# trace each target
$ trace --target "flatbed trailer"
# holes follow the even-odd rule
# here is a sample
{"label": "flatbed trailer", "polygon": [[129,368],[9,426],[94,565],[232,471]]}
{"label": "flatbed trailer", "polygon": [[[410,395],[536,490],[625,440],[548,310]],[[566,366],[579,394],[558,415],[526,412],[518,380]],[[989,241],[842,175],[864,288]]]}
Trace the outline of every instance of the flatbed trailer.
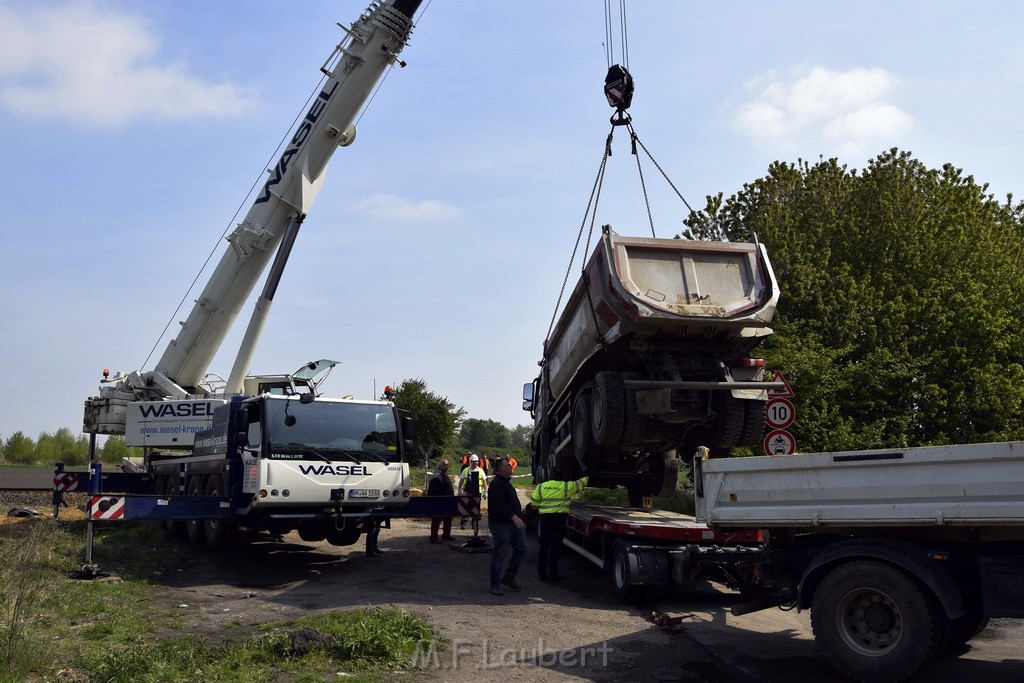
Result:
{"label": "flatbed trailer", "polygon": [[749,602],[732,609],[734,615],[772,607],[810,609],[814,636],[829,661],[844,674],[859,681],[902,681],[914,675],[941,653],[961,646],[981,632],[992,617],[1024,618],[1024,442],[1001,443],[748,458],[694,460],[696,517],[646,510],[574,505],[570,511],[566,545],[606,570],[617,595],[630,599],[644,590],[708,578],[741,593]]}

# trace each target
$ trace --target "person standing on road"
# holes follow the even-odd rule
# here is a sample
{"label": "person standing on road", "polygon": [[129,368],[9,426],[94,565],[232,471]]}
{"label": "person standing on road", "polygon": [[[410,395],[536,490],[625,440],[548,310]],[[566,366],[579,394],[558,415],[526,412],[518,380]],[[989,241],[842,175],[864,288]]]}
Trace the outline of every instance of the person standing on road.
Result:
{"label": "person standing on road", "polygon": [[[486,486],[487,480],[487,476],[483,469],[480,467],[479,458],[476,454],[471,454],[469,460],[469,466],[460,473],[458,484],[458,492],[476,496],[480,498],[481,501],[487,497],[487,491]],[[460,530],[465,530],[466,517],[461,517],[460,524]]]}
{"label": "person standing on road", "polygon": [[[488,523],[493,545],[490,561],[489,577],[490,581],[490,593],[494,595],[503,595],[503,586],[515,592],[521,592],[521,586],[515,581],[518,571],[528,549],[525,532],[525,524],[522,518],[523,510],[517,493],[511,482],[511,464],[506,459],[497,462],[495,474],[489,489]],[[512,551],[507,567],[503,566],[510,546]]]}
{"label": "person standing on road", "polygon": [[539,541],[538,574],[541,581],[559,581],[563,579],[558,570],[558,564],[564,536],[571,498],[583,491],[589,480],[585,470],[583,478],[573,481],[564,481],[562,469],[557,465],[552,472],[552,478],[536,486],[529,496],[530,502],[539,514],[538,531]]}
{"label": "person standing on road", "polygon": [[[449,462],[445,457],[438,462],[438,467],[432,476],[428,484],[427,496],[454,496],[454,489],[452,481],[448,474]],[[452,540],[451,530],[452,526],[452,517],[432,517],[429,540],[430,543],[439,543]],[[443,535],[439,538],[438,533],[443,523]]]}

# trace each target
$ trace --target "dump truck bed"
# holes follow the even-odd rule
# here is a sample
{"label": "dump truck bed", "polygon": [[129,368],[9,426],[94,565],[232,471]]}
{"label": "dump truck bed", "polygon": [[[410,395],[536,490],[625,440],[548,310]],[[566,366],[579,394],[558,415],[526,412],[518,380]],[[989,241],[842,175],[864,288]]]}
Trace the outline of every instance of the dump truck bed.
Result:
{"label": "dump truck bed", "polygon": [[779,527],[825,531],[831,528],[915,526],[940,528],[963,527],[998,527],[1001,538],[1024,538],[1024,441],[982,444],[725,459],[695,460],[695,480],[698,484],[696,505],[697,517],[716,529],[748,527],[770,528]]}

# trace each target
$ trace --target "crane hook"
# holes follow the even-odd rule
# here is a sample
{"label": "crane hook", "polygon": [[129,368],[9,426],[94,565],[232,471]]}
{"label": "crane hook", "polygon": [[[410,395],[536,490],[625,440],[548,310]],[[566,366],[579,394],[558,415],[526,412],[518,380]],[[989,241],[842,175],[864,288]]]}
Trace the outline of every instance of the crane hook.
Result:
{"label": "crane hook", "polygon": [[627,69],[623,66],[616,64],[610,67],[606,76],[604,90],[609,105],[615,108],[616,112],[611,119],[612,125],[626,125],[631,121],[626,111],[631,105],[634,89],[634,81]]}

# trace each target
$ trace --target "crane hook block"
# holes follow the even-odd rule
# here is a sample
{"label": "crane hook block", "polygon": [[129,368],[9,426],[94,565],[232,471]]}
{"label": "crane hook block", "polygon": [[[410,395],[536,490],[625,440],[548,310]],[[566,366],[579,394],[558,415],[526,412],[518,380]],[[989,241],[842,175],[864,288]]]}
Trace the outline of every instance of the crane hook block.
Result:
{"label": "crane hook block", "polygon": [[630,107],[634,90],[634,80],[625,67],[617,64],[610,67],[606,77],[604,89],[609,105],[615,108],[621,113]]}

